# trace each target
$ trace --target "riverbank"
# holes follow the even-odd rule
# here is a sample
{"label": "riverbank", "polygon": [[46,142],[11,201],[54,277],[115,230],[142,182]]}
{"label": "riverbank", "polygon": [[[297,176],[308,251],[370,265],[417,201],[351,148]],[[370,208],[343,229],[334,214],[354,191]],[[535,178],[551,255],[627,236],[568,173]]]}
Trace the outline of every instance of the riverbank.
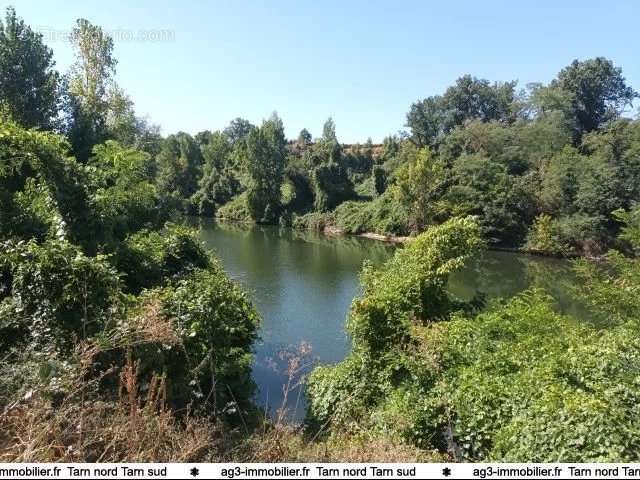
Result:
{"label": "riverbank", "polygon": [[[494,251],[499,251],[525,255],[563,259],[585,258],[596,261],[603,260],[602,256],[582,254],[575,252],[568,252],[563,254],[559,254],[542,250],[528,249],[490,245],[488,249]],[[364,238],[395,244],[404,244],[413,241],[416,237],[408,236],[399,236],[387,234],[380,234],[372,232],[366,232],[354,234],[345,231],[345,230],[335,226],[326,226],[322,231],[323,234],[329,236],[354,236]]]}
{"label": "riverbank", "polygon": [[[320,228],[307,228],[303,230],[313,230],[318,231],[326,236],[332,237],[349,236],[369,239],[391,244],[404,244],[412,242],[415,238],[414,236],[401,236],[390,234],[382,234],[371,232],[351,233],[335,225],[325,225]],[[494,245],[489,245],[487,250],[506,252],[524,255],[561,259],[571,259],[584,258],[595,261],[602,261],[604,256],[585,253],[580,253],[573,251],[560,254],[543,250],[528,249],[513,247],[506,247]],[[241,225],[245,227],[255,225],[255,222],[230,219],[228,218],[218,217],[213,220]],[[290,227],[285,227],[295,230],[301,230],[300,228]]]}

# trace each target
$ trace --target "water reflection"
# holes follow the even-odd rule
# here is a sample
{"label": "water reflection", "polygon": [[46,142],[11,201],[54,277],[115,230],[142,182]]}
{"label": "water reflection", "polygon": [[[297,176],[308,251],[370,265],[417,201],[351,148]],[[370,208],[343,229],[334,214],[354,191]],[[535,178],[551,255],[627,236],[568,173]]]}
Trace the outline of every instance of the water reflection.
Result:
{"label": "water reflection", "polygon": [[[249,292],[262,317],[261,340],[256,346],[256,355],[253,374],[259,389],[257,401],[274,412],[283,400],[282,384],[287,380],[281,368],[273,369],[273,361],[283,352],[305,340],[311,344],[312,354],[321,363],[339,362],[347,354],[350,342],[344,330],[344,322],[350,305],[359,288],[358,275],[364,261],[369,260],[376,264],[382,264],[393,252],[393,247],[375,241],[348,237],[332,238],[309,232],[302,232],[265,226],[241,227],[237,225],[200,220],[201,239],[217,254],[230,276],[241,283]],[[295,393],[295,401],[289,398],[290,407],[294,409],[297,401],[296,417],[301,418],[304,413],[304,402]]]}
{"label": "water reflection", "polygon": [[[311,232],[262,226],[244,226],[201,219],[197,221],[202,239],[219,257],[230,276],[241,283],[250,294],[262,317],[261,340],[255,348],[254,378],[258,386],[257,401],[275,415],[283,400],[283,385],[287,383],[287,365],[280,354],[307,341],[313,348],[309,356],[324,364],[342,360],[348,351],[350,342],[343,326],[352,300],[359,292],[358,276],[365,259],[379,266],[392,255],[396,247],[377,241],[353,237],[328,237]],[[547,289],[558,300],[558,308],[565,313],[581,314],[580,307],[567,292],[574,281],[569,262],[553,259],[527,256],[504,252],[486,252],[451,277],[449,289],[461,298],[471,299],[478,289],[490,297],[509,297],[533,285]],[[304,415],[304,400],[297,392],[289,392],[288,405],[298,420]]]}

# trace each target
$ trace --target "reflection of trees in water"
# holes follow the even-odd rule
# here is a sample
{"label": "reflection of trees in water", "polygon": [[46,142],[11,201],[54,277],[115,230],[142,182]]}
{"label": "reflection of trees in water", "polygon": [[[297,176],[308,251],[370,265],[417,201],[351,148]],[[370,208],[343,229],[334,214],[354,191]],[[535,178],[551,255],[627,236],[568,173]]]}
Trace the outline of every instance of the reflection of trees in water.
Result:
{"label": "reflection of trees in water", "polygon": [[528,265],[528,271],[531,278],[531,285],[542,288],[550,294],[555,300],[557,307],[560,312],[574,317],[580,320],[596,324],[599,321],[597,317],[577,295],[580,285],[577,277],[573,269],[572,261],[564,260],[554,260],[552,261],[542,261],[530,262]]}
{"label": "reflection of trees in water", "polygon": [[217,220],[209,218],[197,217],[198,226],[205,231],[217,228],[223,231],[235,234],[242,237],[249,237],[251,234],[254,227],[252,224],[245,224],[237,222]]}
{"label": "reflection of trees in water", "polygon": [[489,298],[504,297],[510,297],[525,289],[528,284],[526,273],[526,266],[521,257],[514,254],[505,254],[501,252],[494,252],[488,251],[469,261],[463,269],[453,274],[449,283],[451,291],[462,298],[469,299],[473,297],[477,291],[481,292]]}
{"label": "reflection of trees in water", "polygon": [[502,297],[506,298],[511,297],[524,290],[531,287],[543,288],[555,297],[565,302],[571,285],[575,284],[575,277],[568,261],[523,255],[514,253],[488,251],[472,260],[460,271],[454,274],[450,283],[453,292],[466,298],[470,298],[477,289],[491,298]]}
{"label": "reflection of trees in water", "polygon": [[[300,230],[289,228],[273,226],[246,224],[202,218],[192,217],[188,219],[190,225],[200,227],[205,243],[208,237],[215,235],[215,230],[219,229],[239,242],[245,241],[249,242],[255,255],[264,257],[266,252],[275,249],[280,252],[295,255],[301,250],[291,246],[298,242],[306,244],[303,261],[299,265],[314,266],[313,270],[320,272],[335,269],[337,265],[344,265],[360,267],[365,258],[376,264],[381,264],[391,256],[397,246],[374,240],[347,235],[343,236],[330,236],[311,230]],[[309,245],[316,245],[320,250],[308,249]],[[261,251],[263,248],[272,249]]]}
{"label": "reflection of trees in water", "polygon": [[299,230],[289,229],[288,231],[292,239],[301,240],[307,243],[314,243],[320,245],[334,248],[339,251],[347,257],[363,257],[363,252],[366,252],[366,257],[373,262],[377,264],[383,262],[391,256],[397,247],[396,245],[375,240],[363,238],[351,235],[327,235],[311,230]]}
{"label": "reflection of trees in water", "polygon": [[574,293],[575,289],[579,286],[570,261],[505,252],[488,251],[469,262],[464,269],[454,274],[450,281],[450,288],[453,293],[465,299],[470,299],[475,294],[476,290],[486,294],[488,298],[509,298],[531,287],[543,289],[555,299],[558,311],[590,322],[593,318],[593,314],[588,311]]}
{"label": "reflection of trees in water", "polygon": [[544,289],[555,297],[559,294],[565,295],[571,284],[575,283],[575,276],[572,271],[569,261],[548,261],[544,259],[529,259],[526,264],[526,271],[530,286]]}

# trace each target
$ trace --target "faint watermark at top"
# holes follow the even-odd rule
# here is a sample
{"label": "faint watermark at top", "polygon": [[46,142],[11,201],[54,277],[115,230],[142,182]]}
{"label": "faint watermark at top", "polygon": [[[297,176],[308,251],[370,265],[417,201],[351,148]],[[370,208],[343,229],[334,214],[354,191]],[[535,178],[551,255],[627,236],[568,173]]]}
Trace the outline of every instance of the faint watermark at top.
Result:
{"label": "faint watermark at top", "polygon": [[[112,38],[114,42],[148,42],[153,43],[174,42],[176,38],[175,31],[170,29],[142,29],[138,30],[126,29],[116,29],[112,30],[104,30],[104,32]],[[42,35],[45,42],[71,42],[71,30],[58,29],[47,26],[37,26],[36,31]]]}

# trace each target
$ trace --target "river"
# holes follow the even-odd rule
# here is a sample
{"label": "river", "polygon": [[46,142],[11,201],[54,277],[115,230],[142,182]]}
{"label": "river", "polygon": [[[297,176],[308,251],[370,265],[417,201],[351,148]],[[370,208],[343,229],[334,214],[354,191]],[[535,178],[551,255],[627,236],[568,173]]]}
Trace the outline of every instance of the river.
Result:
{"label": "river", "polygon": [[[378,266],[391,256],[397,247],[378,241],[349,236],[329,237],[317,233],[265,226],[243,226],[200,219],[198,223],[202,240],[220,259],[227,273],[248,291],[262,318],[260,341],[256,344],[253,377],[257,385],[256,402],[273,414],[283,403],[283,386],[292,378],[286,403],[289,420],[298,421],[304,417],[304,403],[303,386],[296,387],[299,378],[310,369],[311,364],[339,362],[349,352],[350,341],[344,327],[350,304],[359,291],[358,275],[365,259]],[[531,286],[545,287],[557,299],[559,310],[568,313],[581,313],[581,307],[568,292],[574,281],[568,261],[502,252],[488,251],[451,277],[449,287],[454,294],[469,299],[478,288],[489,297],[509,297]],[[301,370],[291,377],[287,371],[292,365]],[[294,359],[301,360],[297,366]]]}

